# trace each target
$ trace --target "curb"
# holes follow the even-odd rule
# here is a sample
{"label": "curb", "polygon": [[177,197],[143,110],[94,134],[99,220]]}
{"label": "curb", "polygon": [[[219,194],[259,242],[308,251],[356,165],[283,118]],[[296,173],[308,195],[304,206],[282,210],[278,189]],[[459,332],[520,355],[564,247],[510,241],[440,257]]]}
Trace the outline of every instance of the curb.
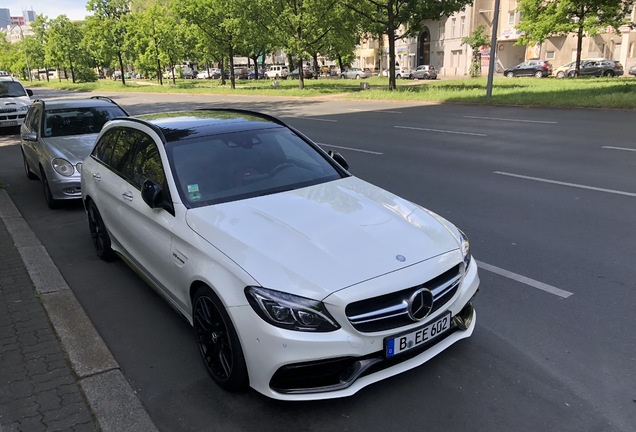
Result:
{"label": "curb", "polygon": [[19,253],[58,338],[78,379],[78,383],[101,430],[105,432],[136,431],[158,431],[121,371],[119,365],[91,322],[45,249],[28,225],[6,191],[0,187],[0,218],[4,223]]}

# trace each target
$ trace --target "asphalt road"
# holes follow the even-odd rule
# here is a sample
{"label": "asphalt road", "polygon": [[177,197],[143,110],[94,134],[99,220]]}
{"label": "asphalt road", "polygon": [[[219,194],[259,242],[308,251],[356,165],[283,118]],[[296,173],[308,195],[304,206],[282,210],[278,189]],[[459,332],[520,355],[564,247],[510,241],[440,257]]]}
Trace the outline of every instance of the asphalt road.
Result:
{"label": "asphalt road", "polygon": [[[478,321],[475,333],[420,368],[368,387],[351,398],[317,402],[287,403],[270,400],[252,391],[237,395],[219,390],[205,373],[188,324],[121,262],[104,263],[94,255],[82,206],[72,203],[55,212],[46,209],[39,182],[25,179],[16,135],[0,134],[0,180],[49,253],[119,363],[158,428],[163,431],[322,431],[326,430],[359,431],[632,431],[636,430],[636,264],[636,147],[633,111],[559,110],[350,101],[329,98],[312,100],[180,95],[112,94],[131,114],[196,107],[227,106],[260,110],[280,116],[326,148],[340,151],[347,159],[354,174],[420,204],[451,220],[467,233],[480,268],[481,289],[476,301]],[[64,92],[37,90],[35,97],[46,99],[59,96]]]}

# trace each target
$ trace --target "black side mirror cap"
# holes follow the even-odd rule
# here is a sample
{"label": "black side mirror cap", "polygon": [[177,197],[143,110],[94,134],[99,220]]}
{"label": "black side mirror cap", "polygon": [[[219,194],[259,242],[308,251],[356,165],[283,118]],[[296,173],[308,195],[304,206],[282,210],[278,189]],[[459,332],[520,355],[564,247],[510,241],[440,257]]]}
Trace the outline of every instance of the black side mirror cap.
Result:
{"label": "black side mirror cap", "polygon": [[350,169],[349,168],[349,165],[346,160],[340,153],[329,150],[328,155],[333,158],[336,162],[346,170]]}
{"label": "black side mirror cap", "polygon": [[29,97],[33,96],[33,91],[30,89],[26,89],[26,91]]}
{"label": "black side mirror cap", "polygon": [[37,133],[33,132],[22,133],[21,137],[23,141],[32,142],[37,142]]}

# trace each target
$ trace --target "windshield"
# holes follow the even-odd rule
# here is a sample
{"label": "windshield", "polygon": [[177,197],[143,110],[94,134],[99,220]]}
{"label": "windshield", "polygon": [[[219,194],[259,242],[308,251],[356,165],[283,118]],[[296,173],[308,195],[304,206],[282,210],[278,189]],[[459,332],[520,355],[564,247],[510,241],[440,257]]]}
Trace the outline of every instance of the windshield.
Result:
{"label": "windshield", "polygon": [[75,135],[98,133],[106,121],[110,120],[116,117],[126,116],[126,113],[120,108],[116,106],[106,106],[102,107],[86,107],[51,109],[45,111],[43,124],[44,128],[43,137],[53,137]]}
{"label": "windshield", "polygon": [[334,162],[289,130],[284,128],[244,131],[189,139],[169,143],[167,147],[168,155],[178,189],[184,203],[188,208],[197,207],[275,193],[304,187],[341,178],[346,174],[338,170]]}
{"label": "windshield", "polygon": [[17,97],[23,97],[28,96],[24,88],[21,83],[14,81],[0,81],[0,98]]}

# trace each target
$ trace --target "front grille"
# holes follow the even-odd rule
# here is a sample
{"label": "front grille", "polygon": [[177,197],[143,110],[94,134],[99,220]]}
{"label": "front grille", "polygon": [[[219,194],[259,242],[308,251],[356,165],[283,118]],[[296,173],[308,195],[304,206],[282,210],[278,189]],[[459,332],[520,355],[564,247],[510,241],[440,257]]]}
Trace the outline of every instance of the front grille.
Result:
{"label": "front grille", "polygon": [[22,119],[26,117],[26,114],[12,114],[10,115],[0,115],[0,120],[11,120]]}
{"label": "front grille", "polygon": [[427,288],[433,293],[434,301],[430,314],[444,306],[454,295],[457,291],[461,281],[460,266],[459,264],[442,274],[430,280],[419,285],[384,295],[348,304],[345,310],[347,317],[354,328],[361,332],[375,332],[388,330],[408,325],[414,322],[409,316],[407,309],[410,296],[418,289]]}
{"label": "front grille", "polygon": [[15,108],[0,108],[0,113],[6,113],[17,112],[17,109]]}

